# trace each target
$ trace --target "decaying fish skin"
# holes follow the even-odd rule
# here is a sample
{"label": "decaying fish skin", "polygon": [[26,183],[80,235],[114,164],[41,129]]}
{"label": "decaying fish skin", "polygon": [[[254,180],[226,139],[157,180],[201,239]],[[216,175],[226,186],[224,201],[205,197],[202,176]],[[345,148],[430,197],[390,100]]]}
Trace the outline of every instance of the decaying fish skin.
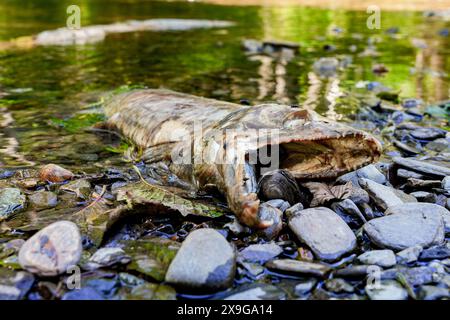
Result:
{"label": "decaying fish skin", "polygon": [[[252,161],[254,155],[270,148],[272,153],[279,151],[280,157],[277,166],[290,172],[298,180],[326,178],[332,178],[376,161],[381,153],[381,146],[377,139],[366,133],[329,120],[320,116],[314,112],[277,104],[266,104],[249,107],[226,102],[192,96],[167,90],[155,90],[147,89],[127,92],[110,98],[105,104],[105,111],[109,125],[119,130],[136,144],[145,149],[149,158],[168,161],[171,169],[176,175],[192,183],[198,188],[207,185],[214,184],[226,197],[230,208],[242,223],[254,228],[264,228],[270,226],[271,221],[262,221],[258,214],[260,202],[257,195],[257,176],[264,167],[261,163]],[[173,156],[189,160],[183,162],[175,161]],[[196,123],[201,123],[202,134],[198,134],[198,127]]]}

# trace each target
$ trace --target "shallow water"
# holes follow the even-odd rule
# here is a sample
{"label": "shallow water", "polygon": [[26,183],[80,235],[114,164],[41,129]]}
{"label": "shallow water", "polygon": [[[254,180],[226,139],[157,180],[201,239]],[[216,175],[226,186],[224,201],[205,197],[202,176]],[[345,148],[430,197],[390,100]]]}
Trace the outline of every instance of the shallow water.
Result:
{"label": "shallow water", "polygon": [[[70,118],[98,99],[100,95],[124,85],[140,85],[150,87],[163,87],[188,93],[236,102],[247,98],[251,103],[274,102],[306,105],[329,117],[343,120],[358,107],[358,102],[351,97],[361,92],[354,86],[360,81],[376,81],[399,92],[401,97],[417,97],[429,103],[449,98],[450,49],[448,36],[439,35],[439,31],[450,26],[449,22],[425,18],[419,12],[382,12],[381,30],[366,29],[367,14],[363,11],[328,10],[297,7],[238,7],[196,3],[111,0],[79,1],[83,26],[134,19],[169,18],[222,19],[236,22],[236,26],[231,28],[175,32],[143,32],[109,35],[104,42],[80,46],[26,48],[0,51],[0,165],[8,167],[27,166],[52,162],[89,172],[108,165],[121,164],[121,157],[107,149],[108,142],[97,135],[83,130],[68,130],[58,127],[58,119]],[[4,41],[64,26],[67,17],[66,10],[71,1],[2,0],[0,4],[0,40]],[[300,54],[288,64],[281,64],[269,59],[249,58],[241,48],[241,41],[246,38],[293,41],[300,44]],[[337,57],[350,63],[335,79],[324,81],[311,72],[313,61],[324,56]],[[390,71],[382,76],[373,75],[371,68],[374,63],[384,63]],[[361,57],[369,42],[374,43],[380,57]],[[412,38],[424,39],[427,45],[425,49],[418,48],[411,42]],[[393,35],[386,32],[391,27],[398,27],[399,32]],[[324,50],[325,45],[336,46],[334,51]],[[342,32],[335,32],[334,27],[342,28]]]}

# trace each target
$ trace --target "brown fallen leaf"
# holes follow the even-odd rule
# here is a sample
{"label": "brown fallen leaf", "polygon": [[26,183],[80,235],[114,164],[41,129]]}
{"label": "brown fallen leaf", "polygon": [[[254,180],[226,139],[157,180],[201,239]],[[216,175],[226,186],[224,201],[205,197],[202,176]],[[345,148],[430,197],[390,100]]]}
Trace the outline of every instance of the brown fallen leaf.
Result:
{"label": "brown fallen leaf", "polygon": [[352,189],[352,185],[351,180],[344,185],[330,186],[324,183],[315,182],[311,182],[305,183],[302,185],[309,189],[313,196],[310,206],[315,207],[322,205],[334,200],[342,200],[346,199],[351,195]]}

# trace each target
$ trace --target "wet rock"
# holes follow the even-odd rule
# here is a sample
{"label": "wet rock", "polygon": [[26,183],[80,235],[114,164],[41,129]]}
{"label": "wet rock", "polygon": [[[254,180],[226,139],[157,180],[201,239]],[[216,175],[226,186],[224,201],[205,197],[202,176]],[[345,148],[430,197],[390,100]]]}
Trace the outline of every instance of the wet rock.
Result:
{"label": "wet rock", "polygon": [[329,267],[323,264],[289,259],[279,259],[270,261],[264,265],[268,268],[281,272],[296,273],[296,274],[309,275],[319,277],[323,277],[330,271]]}
{"label": "wet rock", "polygon": [[402,287],[398,282],[394,281],[382,281],[377,285],[369,285],[365,287],[366,293],[371,300],[405,300],[408,298],[408,294],[407,290]]}
{"label": "wet rock", "polygon": [[426,174],[429,174],[442,177],[450,176],[450,169],[442,166],[423,161],[413,159],[409,158],[393,157],[393,161],[400,166],[402,166],[414,171]]}
{"label": "wet rock", "polygon": [[301,202],[306,203],[307,199],[306,195],[300,190],[295,179],[291,173],[286,170],[276,170],[265,174],[262,176],[258,184],[258,193],[260,198],[264,200],[280,199],[284,200],[288,202],[292,205]]}
{"label": "wet rock", "polygon": [[445,191],[450,192],[450,176],[445,177],[442,181],[442,189],[447,190]]}
{"label": "wet rock", "polygon": [[0,191],[0,220],[5,219],[9,217],[14,213],[23,209],[25,205],[26,199],[19,189],[13,188],[2,188]]}
{"label": "wet rock", "polygon": [[88,262],[84,267],[85,269],[92,270],[97,269],[103,267],[108,267],[112,266],[116,264],[126,264],[130,262],[130,257],[120,248],[101,248],[94,253],[90,258]]}
{"label": "wet rock", "polygon": [[422,251],[419,257],[420,260],[426,260],[424,261],[438,259],[440,260],[445,259],[450,257],[450,247],[449,247],[445,245],[440,245],[442,246],[437,246],[426,249]]}
{"label": "wet rock", "polygon": [[54,207],[56,206],[58,202],[56,194],[52,192],[48,191],[39,191],[28,196],[28,200],[29,200],[31,206],[38,209],[44,209]]}
{"label": "wet rock", "polygon": [[258,231],[259,234],[266,239],[271,240],[276,238],[281,231],[283,226],[282,216],[283,216],[282,211],[277,208],[272,206],[268,202],[264,202],[259,207],[258,216],[261,221],[272,221],[272,225],[264,229]]}
{"label": "wet rock", "polygon": [[412,268],[402,267],[398,267],[386,270],[382,272],[380,276],[382,280],[389,280],[398,279],[400,274],[406,280],[409,285],[413,286],[417,286],[434,282],[433,275],[436,271],[436,269],[429,267],[416,267]]}
{"label": "wet rock", "polygon": [[336,213],[325,207],[305,209],[289,220],[289,227],[299,239],[310,247],[318,259],[325,260],[335,260],[354,249],[356,245],[356,237],[347,225]]}
{"label": "wet rock", "polygon": [[376,271],[380,271],[382,269],[378,266],[372,265],[359,265],[355,266],[351,266],[340,269],[335,271],[334,274],[335,277],[352,278],[363,278],[372,273]]}
{"label": "wet rock", "polygon": [[383,248],[388,248],[394,250],[401,250],[418,245],[426,247],[441,243],[444,239],[444,225],[441,216],[430,213],[412,212],[408,214],[394,214],[379,218],[373,219],[366,223],[363,228],[366,233],[372,242],[376,245]]}
{"label": "wet rock", "polygon": [[67,272],[68,269],[76,265],[80,259],[82,250],[81,237],[78,228],[74,223],[67,221],[59,221],[48,226],[38,232],[25,242],[21,248],[18,256],[19,262],[23,269],[41,276],[55,276]]}
{"label": "wet rock", "polygon": [[315,279],[309,279],[307,280],[299,283],[295,285],[294,290],[295,294],[300,297],[312,291],[315,286],[316,286],[317,282],[317,280]]}
{"label": "wet rock", "polygon": [[435,286],[424,285],[426,286],[421,286],[418,293],[418,297],[422,300],[436,300],[444,298],[450,298],[450,292],[448,288],[444,288]]}
{"label": "wet rock", "polygon": [[302,203],[298,203],[294,205],[286,210],[286,217],[289,219],[300,213],[304,208],[304,207]]}
{"label": "wet rock", "polygon": [[338,70],[339,66],[339,61],[335,58],[333,58],[323,57],[313,63],[313,71],[321,77],[331,77],[335,76]]}
{"label": "wet rock", "polygon": [[415,246],[403,250],[399,252],[396,254],[397,258],[397,262],[400,264],[406,264],[411,263],[417,261],[420,255],[420,254],[423,250],[422,246]]}
{"label": "wet rock", "polygon": [[224,225],[225,228],[227,228],[236,235],[238,235],[244,233],[249,233],[250,231],[250,229],[239,222],[237,218],[234,217],[232,222],[230,222]]}
{"label": "wet rock", "polygon": [[64,181],[72,179],[75,175],[70,171],[59,166],[54,164],[49,164],[44,166],[39,170],[39,176],[40,180],[46,182],[44,181],[55,183],[65,182]]}
{"label": "wet rock", "polygon": [[272,242],[264,244],[257,244],[251,245],[245,248],[239,252],[239,258],[245,261],[254,262],[258,262],[263,264],[270,260],[275,258],[283,252],[283,249],[279,246]]}
{"label": "wet rock", "polygon": [[291,206],[288,202],[281,199],[275,199],[267,201],[267,204],[278,209],[283,213]]}
{"label": "wet rock", "polygon": [[165,279],[168,283],[193,288],[213,289],[215,290],[229,287],[233,282],[236,266],[236,254],[234,249],[219,232],[212,229],[200,229],[194,231],[188,235],[169,267]]}
{"label": "wet rock", "polygon": [[360,263],[370,265],[378,265],[378,266],[386,268],[394,266],[396,263],[396,257],[393,251],[391,250],[372,250],[374,251],[369,251],[364,253],[357,258]]}
{"label": "wet rock", "polygon": [[62,296],[61,300],[105,300],[106,298],[98,292],[98,291],[91,287],[82,287],[82,288],[75,290],[69,291]]}
{"label": "wet rock", "polygon": [[91,187],[90,182],[84,179],[80,179],[78,180],[72,181],[67,184],[62,186],[60,190],[76,194],[77,197],[84,200],[88,199],[91,192]]}
{"label": "wet rock", "polygon": [[354,292],[354,289],[352,285],[343,279],[338,278],[335,278],[325,281],[325,287],[327,290],[338,294],[343,293],[350,293]]}
{"label": "wet rock", "polygon": [[377,183],[373,181],[366,179],[362,178],[360,181],[360,185],[368,192],[371,199],[381,208],[385,210],[387,207],[395,205],[404,203],[397,195],[394,189]]}
{"label": "wet rock", "polygon": [[357,170],[356,173],[359,178],[363,178],[371,180],[376,182],[380,184],[385,184],[387,181],[385,176],[372,164],[369,165]]}
{"label": "wet rock", "polygon": [[445,136],[447,132],[444,130],[436,128],[422,128],[418,129],[412,130],[410,134],[415,138],[421,140],[433,140],[439,138],[445,137]]}
{"label": "wet rock", "polygon": [[133,287],[129,293],[122,296],[122,299],[127,300],[176,300],[176,291],[172,287],[165,285],[147,282],[134,287]]}
{"label": "wet rock", "polygon": [[273,285],[267,284],[258,283],[242,287],[236,290],[233,290],[230,295],[226,296],[223,300],[281,300],[285,299],[286,294],[280,289]]}
{"label": "wet rock", "polygon": [[419,179],[423,179],[424,177],[424,175],[411,171],[410,171],[403,169],[398,169],[397,173],[398,177],[400,177],[405,179],[412,178]]}
{"label": "wet rock", "polygon": [[437,196],[434,194],[429,192],[421,191],[416,191],[418,192],[413,192],[409,194],[413,196],[420,202],[435,203],[437,200]]}
{"label": "wet rock", "polygon": [[31,288],[35,280],[33,275],[27,272],[21,271],[14,271],[4,268],[0,268],[0,300],[22,300]]}
{"label": "wet rock", "polygon": [[331,205],[331,207],[347,224],[351,227],[356,227],[354,228],[360,227],[363,223],[367,222],[364,216],[356,205],[353,201],[349,199],[344,200],[336,203],[336,202]]}
{"label": "wet rock", "polygon": [[443,207],[435,204],[427,203],[405,203],[407,204],[393,206],[388,208],[385,213],[385,215],[404,214],[408,215],[414,213],[424,214],[441,216],[443,220],[445,229],[446,232],[450,232],[450,211]]}

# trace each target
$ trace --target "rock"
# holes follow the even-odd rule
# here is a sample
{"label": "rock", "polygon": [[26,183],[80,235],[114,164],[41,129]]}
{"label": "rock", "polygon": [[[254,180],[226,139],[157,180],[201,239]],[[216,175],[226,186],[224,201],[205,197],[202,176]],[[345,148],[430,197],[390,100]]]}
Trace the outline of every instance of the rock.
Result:
{"label": "rock", "polygon": [[78,180],[72,181],[67,184],[62,186],[60,190],[76,194],[77,197],[84,200],[88,199],[91,192],[91,187],[90,182],[84,179],[80,179]]}
{"label": "rock", "polygon": [[396,194],[394,189],[377,183],[373,181],[367,179],[361,178],[359,183],[369,194],[371,199],[375,202],[376,205],[385,210],[387,207],[395,205],[404,203]]}
{"label": "rock", "polygon": [[378,266],[372,265],[358,265],[356,266],[352,266],[346,267],[342,269],[336,270],[333,275],[336,277],[351,278],[363,278],[370,274],[374,272],[378,272],[382,269]]}
{"label": "rock", "polygon": [[404,178],[405,179],[412,178],[419,179],[423,179],[424,177],[424,175],[411,171],[410,171],[403,169],[398,169],[397,172],[398,177]]}
{"label": "rock", "polygon": [[103,267],[108,267],[117,264],[126,264],[130,262],[130,257],[126,255],[124,251],[120,248],[115,248],[102,248],[96,251],[90,258],[88,262],[84,267],[89,270],[97,269]]}
{"label": "rock", "polygon": [[418,293],[418,297],[422,300],[436,300],[444,298],[450,298],[450,292],[448,288],[441,288],[441,287],[425,285],[426,286],[421,286]]}
{"label": "rock", "polygon": [[441,181],[437,180],[424,180],[413,178],[408,178],[407,181],[406,186],[413,189],[432,188],[439,188],[441,185]]}
{"label": "rock", "polygon": [[281,199],[274,199],[266,202],[269,205],[278,209],[283,213],[291,206],[288,202]]}
{"label": "rock", "polygon": [[25,242],[19,252],[18,260],[23,269],[41,276],[55,276],[67,272],[67,270],[77,264],[81,257],[82,246],[80,233],[77,226],[73,223],[68,221],[58,221],[46,227],[38,232]]}
{"label": "rock", "polygon": [[425,260],[423,261],[438,259],[440,260],[445,259],[450,257],[450,249],[449,247],[445,245],[440,245],[442,246],[437,246],[426,249],[422,251],[419,257],[420,260]]}
{"label": "rock", "polygon": [[443,138],[439,138],[426,144],[426,148],[429,150],[437,152],[441,152],[450,150],[450,139]]}
{"label": "rock", "polygon": [[227,228],[236,235],[238,235],[244,233],[249,233],[250,231],[251,230],[247,227],[241,224],[236,217],[233,217],[233,221],[226,224],[223,226]]}
{"label": "rock", "polygon": [[2,188],[0,191],[0,221],[9,217],[14,213],[24,208],[26,200],[25,196],[21,192],[19,189],[13,188]]}
{"label": "rock", "polygon": [[70,171],[65,169],[57,165],[53,164],[49,164],[44,166],[39,170],[39,176],[40,180],[46,182],[46,181],[54,183],[59,183],[68,180],[72,179],[75,175]]}
{"label": "rock", "polygon": [[287,201],[291,205],[301,202],[304,203],[307,201],[306,195],[300,190],[294,177],[289,171],[285,170],[276,170],[267,173],[262,176],[258,183],[258,194],[260,198],[264,200],[281,199]]}
{"label": "rock", "polygon": [[334,77],[336,74],[338,70],[339,66],[339,61],[335,58],[334,58],[323,57],[318,60],[314,62],[313,67],[314,72],[321,77]]}
{"label": "rock", "polygon": [[423,249],[420,245],[408,248],[401,251],[396,254],[397,258],[397,262],[400,264],[406,264],[414,262],[418,260],[419,256]]}
{"label": "rock", "polygon": [[383,248],[387,248],[395,250],[401,250],[418,245],[425,247],[441,243],[444,239],[444,225],[441,216],[430,213],[412,212],[408,214],[394,214],[379,218],[372,219],[362,227],[372,242],[376,245]]}
{"label": "rock", "polygon": [[357,170],[356,173],[359,178],[363,178],[371,180],[376,182],[380,184],[385,184],[387,181],[385,176],[372,164],[369,165]]}
{"label": "rock", "polygon": [[407,290],[402,287],[398,282],[394,281],[382,281],[377,285],[367,285],[365,288],[366,293],[371,300],[405,300],[408,298],[408,294]]}
{"label": "rock", "polygon": [[56,194],[52,192],[46,191],[39,191],[28,196],[29,201],[31,206],[38,209],[44,209],[54,207],[56,206],[58,202]]}
{"label": "rock", "polygon": [[91,287],[82,287],[82,288],[75,290],[69,291],[62,296],[61,300],[106,300],[104,296],[99,293],[98,291]]}
{"label": "rock", "polygon": [[279,246],[272,242],[264,244],[257,244],[251,245],[247,247],[240,251],[238,257],[245,261],[254,262],[258,262],[263,264],[270,260],[275,258],[283,252],[283,249]]}
{"label": "rock", "polygon": [[435,204],[427,203],[406,203],[406,204],[394,206],[390,207],[386,210],[385,215],[401,214],[409,214],[414,213],[427,214],[441,216],[443,219],[445,230],[446,232],[450,232],[450,211],[443,207]]}
{"label": "rock", "polygon": [[289,259],[279,259],[270,261],[265,265],[267,268],[282,272],[295,273],[314,276],[323,278],[330,271],[329,267],[323,264]]}
{"label": "rock", "polygon": [[329,291],[339,294],[342,293],[350,293],[354,292],[354,290],[353,286],[343,279],[338,278],[335,278],[325,281],[325,288]]}
{"label": "rock", "polygon": [[300,297],[312,291],[315,286],[316,286],[317,282],[317,280],[315,279],[309,279],[307,280],[299,283],[295,285],[294,290],[295,294]]}
{"label": "rock", "polygon": [[258,216],[261,221],[272,221],[272,225],[264,229],[258,230],[259,234],[266,239],[271,240],[276,238],[281,231],[283,226],[282,216],[283,216],[282,211],[277,208],[272,206],[267,202],[260,204],[258,212]]}
{"label": "rock", "polygon": [[346,199],[340,202],[334,202],[331,207],[351,228],[355,227],[356,228],[360,227],[363,223],[367,222],[364,216],[356,205],[351,199]]}
{"label": "rock", "polygon": [[369,203],[370,199],[369,194],[364,190],[358,187],[354,187],[353,185],[351,193],[348,199],[352,200],[356,205],[361,205]]}
{"label": "rock", "polygon": [[166,282],[185,287],[219,290],[231,286],[234,278],[236,267],[236,255],[235,250],[220,233],[212,229],[199,229],[190,233],[184,241],[168,269],[165,278]]}
{"label": "rock", "polygon": [[23,299],[28,292],[32,287],[35,280],[33,275],[27,272],[21,271],[14,271],[4,268],[0,268],[0,300],[19,300]]}
{"label": "rock", "polygon": [[410,134],[415,138],[421,140],[432,140],[445,137],[446,133],[446,131],[441,129],[435,128],[419,128],[419,129],[412,130]]}
{"label": "rock", "polygon": [[448,168],[427,162],[417,160],[410,158],[393,157],[393,162],[401,166],[411,169],[410,170],[422,173],[429,174],[441,177],[450,176],[450,168]]}
{"label": "rock", "polygon": [[298,203],[293,206],[287,209],[285,213],[287,218],[290,219],[301,212],[304,208],[304,207],[302,203]]}
{"label": "rock", "polygon": [[382,272],[380,276],[382,280],[391,280],[398,279],[399,275],[403,276],[409,285],[413,286],[417,286],[434,282],[433,278],[433,274],[436,272],[436,268],[426,267],[416,267],[412,268],[402,267],[397,267],[395,268],[389,269]]}
{"label": "rock", "polygon": [[325,207],[318,207],[304,210],[289,220],[289,227],[300,240],[308,245],[314,253],[318,259],[325,260],[335,260],[354,249],[356,245],[356,237],[347,225],[336,213]]}
{"label": "rock", "polygon": [[378,266],[386,268],[394,266],[396,263],[396,257],[393,251],[391,250],[375,250],[371,251],[368,251],[361,255],[357,258],[360,263],[370,265],[378,265]]}
{"label": "rock", "polygon": [[445,191],[450,192],[450,176],[446,176],[442,181],[442,189],[447,190]]}
{"label": "rock", "polygon": [[250,275],[255,279],[265,271],[265,268],[259,264],[257,263],[241,262],[241,264]]}
{"label": "rock", "polygon": [[437,196],[434,194],[429,192],[421,191],[418,191],[410,193],[410,195],[414,196],[419,202],[435,203],[437,200]]}
{"label": "rock", "polygon": [[225,297],[224,300],[283,300],[287,297],[283,290],[280,289],[273,285],[260,283],[256,283],[246,286],[244,286],[238,289],[231,292],[231,294]]}

